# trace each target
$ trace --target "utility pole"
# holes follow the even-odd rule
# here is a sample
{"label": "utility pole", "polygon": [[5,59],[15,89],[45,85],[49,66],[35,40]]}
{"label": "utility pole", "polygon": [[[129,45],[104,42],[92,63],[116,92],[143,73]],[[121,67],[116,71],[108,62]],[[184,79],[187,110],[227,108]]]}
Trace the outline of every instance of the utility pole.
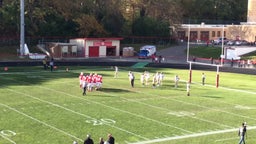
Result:
{"label": "utility pole", "polygon": [[24,0],[20,0],[20,56],[23,57],[25,53],[24,44],[25,46],[25,29],[24,14]]}

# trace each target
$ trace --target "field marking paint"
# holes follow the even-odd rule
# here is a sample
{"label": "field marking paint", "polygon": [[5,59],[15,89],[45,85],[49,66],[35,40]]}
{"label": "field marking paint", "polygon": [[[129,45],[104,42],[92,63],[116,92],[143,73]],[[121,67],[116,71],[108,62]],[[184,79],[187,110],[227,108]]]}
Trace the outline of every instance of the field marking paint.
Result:
{"label": "field marking paint", "polygon": [[[193,116],[188,116],[188,117],[202,121],[214,124],[221,126],[222,126],[229,128],[233,128],[230,126],[226,125],[212,121],[200,118]],[[165,111],[169,111],[169,109],[164,108],[156,106],[151,105],[141,102],[136,102],[138,101],[128,99],[121,97],[122,99],[126,99],[126,100],[134,102],[148,106],[158,109],[165,110]],[[156,96],[148,93],[145,93],[138,91],[133,90],[134,92],[139,93],[146,94],[152,96]],[[107,95],[114,96],[113,94],[109,94],[105,93]],[[166,100],[166,97],[163,97],[159,96],[161,98],[165,98]],[[129,89],[124,89],[127,90]],[[103,91],[102,93],[104,93]],[[117,95],[116,97],[118,97]],[[172,98],[171,100],[173,100]]]}
{"label": "field marking paint", "polygon": [[[192,134],[180,136],[170,137],[166,138],[154,139],[148,141],[144,141],[132,143],[129,144],[149,144],[153,143],[162,142],[176,140],[190,138],[192,138],[206,136],[210,135],[219,134],[225,133],[234,132],[238,131],[238,128],[232,128],[234,129],[219,130],[217,131],[205,132]],[[252,126],[254,127],[248,127],[247,130],[251,130],[256,129],[256,126]]]}
{"label": "field marking paint", "polygon": [[[167,124],[154,120],[154,122],[160,123],[166,125],[164,126],[168,126],[174,128],[175,128],[184,132],[190,133],[194,133],[192,132],[181,128],[171,125]],[[159,109],[159,108],[164,110],[168,111],[170,111],[164,108],[157,107],[152,105],[150,105],[143,103],[143,104],[149,106]],[[105,93],[100,91],[97,92],[100,92],[106,95],[113,96],[117,97],[117,96],[110,94]],[[136,102],[136,101],[123,98],[121,98],[127,101],[129,101]],[[134,115],[142,117],[146,118],[144,116],[138,115],[132,113],[132,115]],[[107,106],[106,105],[101,103],[101,105]],[[229,126],[223,125],[221,125],[227,127]],[[153,121],[153,119],[151,119],[149,120]],[[196,118],[194,119],[198,119],[200,118]],[[203,120],[201,121],[205,121],[207,120]],[[120,111],[120,110],[119,108],[118,111]],[[127,113],[127,112],[126,110],[125,113]],[[129,111],[128,113],[131,114]],[[114,108],[112,107],[111,107],[112,109]],[[123,112],[125,111],[121,110]],[[148,120],[150,119],[148,118],[147,118]],[[53,90],[52,88],[51,90]],[[55,89],[54,91],[56,91]],[[86,101],[88,101],[87,99]],[[141,103],[142,104],[141,102],[138,103]],[[194,118],[193,116],[192,118]],[[209,122],[208,120],[207,122]]]}
{"label": "field marking paint", "polygon": [[253,94],[256,95],[256,92],[249,91],[237,89],[230,88],[224,87],[218,87],[220,88],[231,91],[235,91],[243,93]]}
{"label": "field marking paint", "polygon": [[[256,120],[256,119],[250,117],[237,114],[225,111],[219,109],[215,109],[204,106],[203,106],[196,104],[191,103],[179,100],[175,99],[177,100],[173,99],[170,99],[165,97],[157,96],[159,97],[170,100],[178,102],[187,104],[196,106],[204,108],[213,110],[218,111],[232,115],[241,117],[250,119],[255,120]],[[136,91],[134,90],[133,92],[145,94],[152,96],[154,96],[154,95],[146,93],[140,92],[141,91]]]}
{"label": "field marking paint", "polygon": [[[180,117],[181,115],[180,113],[178,112],[177,112],[171,111],[171,113],[169,109],[168,109],[156,106],[141,102],[140,102],[133,100],[127,99],[125,100],[130,101],[145,105],[150,107],[163,110],[169,112],[166,114],[171,114],[177,116],[178,116],[178,115],[175,115],[179,113],[179,115]],[[212,121],[196,117],[191,114],[192,115],[186,115],[182,114],[184,116],[185,116],[195,119],[206,122],[214,124],[221,126],[222,126],[229,128],[233,128],[230,126],[226,125]],[[108,95],[113,96],[112,94],[108,94],[106,92],[105,95]],[[99,91],[102,93],[104,93],[104,92]],[[186,112],[184,113],[189,113],[187,112]],[[123,99],[125,99],[124,97]]]}
{"label": "field marking paint", "polygon": [[[128,101],[130,101],[141,104],[154,108],[166,111],[169,113],[167,114],[172,113],[173,113],[172,111],[171,113],[169,109],[168,109],[156,106],[141,102],[135,101],[137,100],[132,100],[121,97],[118,97],[123,99],[124,99]],[[214,124],[221,126],[227,127],[228,128],[232,128],[232,127],[222,124],[212,121],[204,119],[199,118],[191,115],[192,116],[186,115],[188,117],[202,121]],[[117,97],[119,96],[115,96],[117,95],[110,94],[100,91],[98,91],[106,95],[108,95]],[[135,91],[135,92],[139,93],[136,91]],[[176,113],[178,112],[173,112]],[[180,127],[179,129],[181,129]]]}
{"label": "field marking paint", "polygon": [[60,93],[73,97],[78,98],[83,100],[88,101],[92,103],[106,107],[114,110],[119,111],[123,113],[125,113],[141,118],[146,119],[146,120],[154,122],[160,124],[164,126],[166,126],[178,129],[184,132],[190,133],[194,133],[192,132],[187,130],[171,125],[165,123],[157,120],[153,119],[140,115],[127,111],[116,108],[105,104],[99,102],[93,101],[88,100],[81,97],[76,96],[71,94],[65,93],[61,91],[58,91],[53,89],[40,86],[39,87],[49,90]]}
{"label": "field marking paint", "polygon": [[6,136],[5,136],[1,134],[0,135],[0,136],[7,140],[13,144],[16,144],[16,142],[15,142]]}
{"label": "field marking paint", "polygon": [[232,140],[237,139],[239,138],[235,137],[234,137],[232,138],[221,139],[214,141],[216,142],[220,142]]}
{"label": "field marking paint", "polygon": [[[248,91],[241,90],[237,90],[240,92],[246,92]],[[234,89],[230,89],[228,90],[232,90]],[[254,92],[251,93],[255,94]],[[250,93],[252,92],[248,92]],[[240,116],[240,115],[239,114],[239,116]]]}
{"label": "field marking paint", "polygon": [[44,122],[37,119],[22,112],[17,110],[16,109],[4,104],[0,103],[0,105],[5,107],[13,111],[15,111],[15,112],[20,114],[37,122],[53,129],[59,132],[71,137],[80,141],[83,142],[83,140],[77,137],[62,130],[55,127]]}
{"label": "field marking paint", "polygon": [[9,138],[7,137],[11,137],[16,135],[16,133],[12,131],[8,130],[2,130],[0,134],[1,136],[2,137],[7,140],[13,144],[16,144],[16,142],[15,142]]}
{"label": "field marking paint", "polygon": [[[256,94],[256,92],[245,90],[231,88],[219,86],[218,88],[219,88],[231,91],[235,91],[243,93],[254,94]],[[215,88],[217,87],[213,85],[209,85],[207,84],[203,86],[213,87]],[[192,83],[194,84],[201,85],[201,83],[193,82]],[[185,80],[184,82],[186,82]]]}
{"label": "field marking paint", "polygon": [[[93,120],[97,120],[96,119],[86,115],[72,110],[61,106],[57,104],[49,102],[50,101],[46,101],[30,95],[22,92],[18,92],[8,88],[5,89],[9,89],[8,90],[14,93],[21,94],[28,97],[35,99],[42,102],[47,103],[51,105],[65,110],[79,115],[84,117],[89,118]],[[129,131],[119,127],[109,124],[106,123],[104,124],[114,128],[124,132],[127,133],[128,133],[137,137],[141,138],[145,140],[149,139],[147,138],[142,136]],[[73,96],[76,97],[78,96]],[[38,85],[37,87],[39,87]]]}
{"label": "field marking paint", "polygon": [[103,124],[107,125],[108,124],[115,123],[117,122],[111,119],[101,119],[99,120],[86,120],[86,123],[92,123],[94,126],[99,125],[105,125]]}
{"label": "field marking paint", "polygon": [[1,134],[9,137],[17,135],[16,134],[16,133],[12,131],[8,130],[3,130],[2,129]]}
{"label": "field marking paint", "polygon": [[[148,104],[141,102],[139,102],[135,100],[128,99],[121,97],[116,96],[118,95],[109,94],[101,91],[97,91],[106,95],[113,96],[123,99],[127,101],[130,101],[145,105],[150,107],[162,110],[169,112],[169,109],[164,108]],[[204,119],[199,118],[194,116],[188,116],[187,114],[187,118],[188,117],[202,121],[209,123],[215,124],[221,126],[222,126],[229,128],[233,128],[230,126],[222,124],[212,121]],[[187,133],[187,130],[174,126],[171,127],[181,130],[185,130]],[[141,93],[143,92],[134,91],[134,92]],[[70,85],[73,86],[75,85]],[[127,90],[129,89],[124,89]],[[144,94],[146,94],[145,92]],[[192,133],[191,131],[190,133]]]}
{"label": "field marking paint", "polygon": [[187,104],[197,106],[203,108],[217,111],[229,114],[230,115],[231,115],[235,116],[249,119],[254,120],[256,120],[255,118],[250,118],[252,117],[245,116],[238,114],[225,111],[224,111],[220,109],[208,108],[210,107],[203,106],[196,104],[191,103],[183,101],[171,99],[174,101]]}
{"label": "field marking paint", "polygon": [[[89,102],[104,106],[110,108],[114,110],[124,112],[122,113],[127,113],[134,116],[146,119],[147,120],[155,122],[162,125],[178,129],[184,132],[190,133],[194,133],[192,132],[187,130],[171,125],[164,123],[160,121],[155,120],[147,117],[145,117],[141,115],[139,115],[126,111],[113,107],[109,106],[108,105],[93,101],[90,101],[86,99],[76,96],[75,96],[71,94],[63,93],[65,92],[55,90],[50,88],[39,86],[37,86],[37,87],[49,90],[60,93],[73,97],[81,99],[86,101]],[[139,135],[136,135],[144,139],[149,139],[144,137],[143,137]],[[28,83],[26,82],[22,81],[24,82],[22,83]],[[15,92],[14,90],[13,92]],[[34,98],[33,96],[32,98]]]}
{"label": "field marking paint", "polygon": [[249,106],[236,105],[235,108],[243,110],[249,110],[254,109],[256,108],[247,107]]}

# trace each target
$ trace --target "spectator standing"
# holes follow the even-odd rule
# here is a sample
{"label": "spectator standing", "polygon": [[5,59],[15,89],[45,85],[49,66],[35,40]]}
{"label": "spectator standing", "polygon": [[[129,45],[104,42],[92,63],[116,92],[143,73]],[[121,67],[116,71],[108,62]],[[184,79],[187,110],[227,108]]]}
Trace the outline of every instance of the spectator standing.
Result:
{"label": "spectator standing", "polygon": [[94,144],[93,140],[92,140],[90,135],[88,134],[87,133],[87,137],[84,141],[84,144]]}
{"label": "spectator standing", "polygon": [[115,142],[115,138],[111,135],[113,134],[108,134],[108,140],[107,140],[109,144],[114,144]]}
{"label": "spectator standing", "polygon": [[240,128],[239,127],[238,136],[240,136],[239,144],[243,144],[241,143],[245,144],[245,136],[247,136],[246,131],[247,131],[246,126],[246,122],[243,122]]}
{"label": "spectator standing", "polygon": [[47,62],[45,57],[42,62],[43,64],[44,70],[48,69],[47,68]]}
{"label": "spectator standing", "polygon": [[100,137],[99,142],[99,144],[104,144],[104,141],[102,137]]}
{"label": "spectator standing", "polygon": [[231,62],[231,67],[233,67],[234,63],[234,59],[232,57]]}
{"label": "spectator standing", "polygon": [[159,58],[158,62],[159,61],[160,64],[162,60],[162,56],[160,54]]}
{"label": "spectator standing", "polygon": [[202,85],[205,85],[205,81],[206,77],[204,73],[202,73]]}
{"label": "spectator standing", "polygon": [[50,70],[53,71],[54,65],[54,59],[52,58],[49,64],[50,66]]}
{"label": "spectator standing", "polygon": [[156,55],[154,53],[151,57],[153,63],[154,62],[155,62]]}
{"label": "spectator standing", "polygon": [[213,58],[212,57],[210,58],[211,64],[213,64]]}

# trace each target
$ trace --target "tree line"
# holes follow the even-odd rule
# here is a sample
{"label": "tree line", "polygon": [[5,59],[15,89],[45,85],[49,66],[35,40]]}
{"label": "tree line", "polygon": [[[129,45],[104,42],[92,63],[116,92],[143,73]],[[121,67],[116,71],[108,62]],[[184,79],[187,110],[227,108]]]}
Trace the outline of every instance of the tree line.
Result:
{"label": "tree line", "polygon": [[[247,13],[247,0],[25,0],[25,35],[38,37],[53,36],[86,37],[106,37],[129,36],[143,36],[166,37],[170,36],[169,28],[172,26],[176,27],[183,23],[201,23],[202,21],[213,24],[219,21],[229,23],[246,21]],[[0,0],[0,37],[8,37],[19,36],[20,26],[20,1],[16,0],[12,1],[8,0]]]}

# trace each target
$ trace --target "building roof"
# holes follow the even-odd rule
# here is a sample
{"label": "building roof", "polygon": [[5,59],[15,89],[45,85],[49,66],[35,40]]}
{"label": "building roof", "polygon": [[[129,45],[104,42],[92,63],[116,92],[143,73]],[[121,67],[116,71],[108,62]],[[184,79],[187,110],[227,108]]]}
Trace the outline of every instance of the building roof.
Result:
{"label": "building roof", "polygon": [[123,38],[119,37],[104,37],[102,38],[73,38],[76,39],[91,40],[103,40],[101,41],[108,40],[123,40]]}

